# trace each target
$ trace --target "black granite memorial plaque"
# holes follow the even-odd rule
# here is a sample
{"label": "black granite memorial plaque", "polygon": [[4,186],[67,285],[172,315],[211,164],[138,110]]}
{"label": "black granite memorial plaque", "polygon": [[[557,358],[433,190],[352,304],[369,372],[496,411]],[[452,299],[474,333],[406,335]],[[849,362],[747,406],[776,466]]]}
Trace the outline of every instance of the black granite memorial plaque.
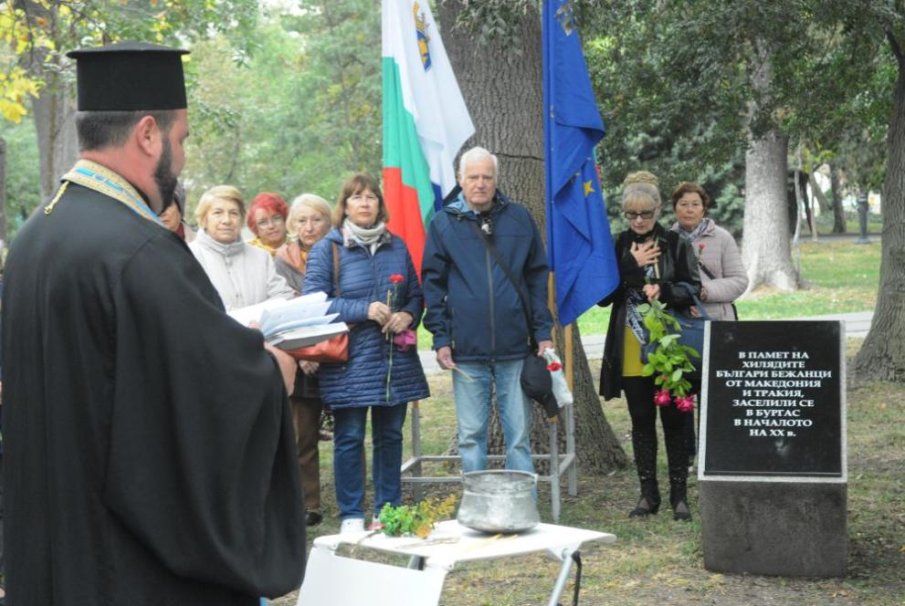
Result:
{"label": "black granite memorial plaque", "polygon": [[703,476],[784,476],[843,477],[843,439],[841,331],[839,322],[810,321],[768,322],[711,322],[707,367],[708,377],[704,417]]}

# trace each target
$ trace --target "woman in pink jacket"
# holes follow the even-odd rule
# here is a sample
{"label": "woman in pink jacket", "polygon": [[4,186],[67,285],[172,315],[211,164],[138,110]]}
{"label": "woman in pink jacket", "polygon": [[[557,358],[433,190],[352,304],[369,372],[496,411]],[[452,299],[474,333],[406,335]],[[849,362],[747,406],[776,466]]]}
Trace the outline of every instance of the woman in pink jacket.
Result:
{"label": "woman in pink jacket", "polygon": [[700,185],[692,182],[681,182],[672,194],[672,205],[678,221],[671,228],[691,243],[698,258],[698,266],[703,287],[701,297],[705,309],[713,320],[737,320],[732,303],[746,291],[748,279],[736,241],[728,231],[716,225],[714,221],[706,216],[711,204],[710,197]]}
{"label": "woman in pink jacket", "polygon": [[[737,320],[737,315],[733,302],[744,293],[748,285],[748,277],[736,242],[728,231],[716,225],[714,221],[706,216],[711,204],[711,198],[699,184],[691,182],[681,182],[671,195],[673,208],[678,221],[670,228],[689,242],[697,256],[698,269],[702,285],[700,298],[707,313],[712,320]],[[691,468],[696,452],[695,425],[694,414],[686,415],[685,439],[689,462]],[[694,387],[694,393],[701,393],[699,385]]]}

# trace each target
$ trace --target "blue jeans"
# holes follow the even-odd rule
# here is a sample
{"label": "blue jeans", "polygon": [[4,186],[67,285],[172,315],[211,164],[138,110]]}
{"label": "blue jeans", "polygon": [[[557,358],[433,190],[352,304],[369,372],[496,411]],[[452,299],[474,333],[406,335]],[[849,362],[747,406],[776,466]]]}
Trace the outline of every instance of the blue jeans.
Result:
{"label": "blue jeans", "polygon": [[374,511],[376,515],[386,502],[398,507],[401,500],[401,471],[403,438],[402,431],[407,411],[407,404],[400,405],[334,409],[334,478],[336,497],[340,519],[364,518],[365,470],[364,443],[367,414],[370,407],[372,430],[372,479],[374,487]]}
{"label": "blue jeans", "polygon": [[488,426],[491,410],[493,388],[495,384],[497,404],[506,447],[506,469],[533,472],[530,442],[531,405],[521,388],[520,381],[523,359],[492,363],[457,363],[458,368],[471,377],[473,381],[468,381],[457,372],[453,372],[453,384],[458,424],[458,445],[464,472],[479,471],[487,468],[487,448]]}

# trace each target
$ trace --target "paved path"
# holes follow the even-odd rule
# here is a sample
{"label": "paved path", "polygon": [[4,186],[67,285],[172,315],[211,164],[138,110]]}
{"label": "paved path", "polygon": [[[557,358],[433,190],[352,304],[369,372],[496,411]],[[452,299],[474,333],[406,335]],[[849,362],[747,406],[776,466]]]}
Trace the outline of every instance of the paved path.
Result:
{"label": "paved path", "polygon": [[[844,324],[846,337],[865,337],[869,331],[873,314],[872,310],[865,312],[858,312],[794,318],[793,320],[841,320]],[[591,357],[601,357],[604,345],[605,334],[582,336],[582,341],[586,354]],[[425,373],[430,374],[440,372],[433,350],[423,351],[419,353]]]}

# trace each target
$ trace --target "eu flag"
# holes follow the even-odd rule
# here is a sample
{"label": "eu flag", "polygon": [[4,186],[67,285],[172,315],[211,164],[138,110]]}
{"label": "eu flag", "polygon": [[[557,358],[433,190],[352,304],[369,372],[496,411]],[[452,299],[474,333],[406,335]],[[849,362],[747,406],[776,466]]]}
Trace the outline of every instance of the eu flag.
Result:
{"label": "eu flag", "polygon": [[545,0],[543,15],[546,200],[548,247],[551,268],[555,273],[557,307],[561,324],[566,325],[613,291],[618,284],[619,276],[602,193],[594,160],[594,147],[604,136],[605,128],[597,107],[569,0]]}

